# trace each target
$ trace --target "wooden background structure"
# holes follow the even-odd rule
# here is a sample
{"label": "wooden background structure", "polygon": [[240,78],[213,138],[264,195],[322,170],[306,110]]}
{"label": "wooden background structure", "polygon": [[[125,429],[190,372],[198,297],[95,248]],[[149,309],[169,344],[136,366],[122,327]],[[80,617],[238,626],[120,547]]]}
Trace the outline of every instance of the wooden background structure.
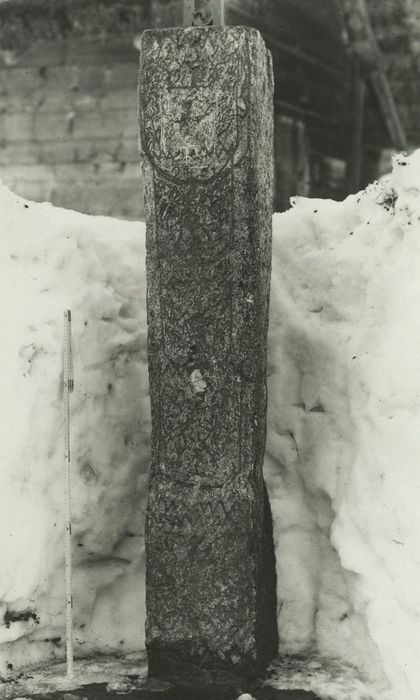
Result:
{"label": "wooden background structure", "polygon": [[[138,161],[136,92],[139,36],[145,27],[181,26],[183,0],[11,0],[0,5],[0,177],[18,193],[37,201],[48,200],[58,205],[86,212],[130,218],[143,218],[141,174]],[[379,174],[384,153],[420,143],[417,114],[420,102],[418,74],[420,22],[413,15],[413,8],[420,0],[384,0],[380,4],[371,0],[226,0],[226,24],[247,24],[259,28],[273,55],[275,75],[275,153],[276,173],[275,210],[287,209],[290,196],[301,194],[338,198],[367,184]]]}

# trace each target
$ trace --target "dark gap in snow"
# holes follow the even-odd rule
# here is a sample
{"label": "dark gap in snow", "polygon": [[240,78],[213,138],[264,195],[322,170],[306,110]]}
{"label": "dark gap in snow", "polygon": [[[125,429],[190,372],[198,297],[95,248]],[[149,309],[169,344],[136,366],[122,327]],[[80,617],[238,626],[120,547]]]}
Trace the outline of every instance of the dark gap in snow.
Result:
{"label": "dark gap in snow", "polygon": [[8,629],[13,622],[24,622],[32,620],[37,624],[40,624],[40,619],[36,613],[30,609],[26,609],[22,611],[16,611],[7,609],[4,615],[4,623]]}

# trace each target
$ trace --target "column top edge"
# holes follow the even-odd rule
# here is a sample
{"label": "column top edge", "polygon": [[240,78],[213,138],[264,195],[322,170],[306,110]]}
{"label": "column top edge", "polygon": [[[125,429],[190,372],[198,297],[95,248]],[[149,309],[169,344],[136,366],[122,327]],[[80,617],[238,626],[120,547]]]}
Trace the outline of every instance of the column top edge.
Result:
{"label": "column top edge", "polygon": [[247,36],[256,40],[263,40],[261,33],[256,28],[243,25],[228,26],[224,25],[214,25],[216,26],[196,27],[190,27],[186,28],[177,26],[177,27],[154,28],[146,29],[142,32],[141,39],[141,43],[172,37],[189,37],[205,33],[216,33],[222,35],[234,36],[238,38]]}

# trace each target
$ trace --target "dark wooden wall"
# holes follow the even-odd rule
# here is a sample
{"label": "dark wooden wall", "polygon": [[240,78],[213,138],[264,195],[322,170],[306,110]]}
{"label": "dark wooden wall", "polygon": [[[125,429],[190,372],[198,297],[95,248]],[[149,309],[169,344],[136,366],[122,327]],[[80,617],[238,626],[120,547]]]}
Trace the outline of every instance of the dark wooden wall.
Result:
{"label": "dark wooden wall", "polygon": [[[148,26],[173,26],[182,23],[182,0],[12,0],[0,5],[0,175],[16,192],[35,200],[49,200],[56,204],[87,212],[134,218],[143,216],[141,175],[137,155],[137,119],[136,96],[138,52],[135,37]],[[352,141],[352,66],[343,44],[333,0],[227,0],[227,24],[247,24],[260,29],[272,53],[275,75],[275,152],[276,174],[275,210],[287,209],[290,197],[299,194],[340,198],[349,191],[346,168]],[[378,156],[387,139],[375,102],[369,96],[363,136],[364,158],[362,185],[372,178]]]}
{"label": "dark wooden wall", "polygon": [[[277,209],[288,206],[287,192],[308,193],[313,196],[341,198],[355,188],[349,177],[349,163],[352,157],[354,120],[354,65],[344,42],[339,0],[260,0],[228,0],[228,23],[249,24],[260,30],[272,53],[275,77],[275,111],[288,120],[277,119],[276,150],[276,166],[278,186],[276,193]],[[358,186],[365,186],[376,172],[381,150],[389,145],[389,138],[374,96],[367,92],[362,132],[361,169]],[[306,173],[302,186],[302,166]],[[301,152],[306,148],[306,156]]]}

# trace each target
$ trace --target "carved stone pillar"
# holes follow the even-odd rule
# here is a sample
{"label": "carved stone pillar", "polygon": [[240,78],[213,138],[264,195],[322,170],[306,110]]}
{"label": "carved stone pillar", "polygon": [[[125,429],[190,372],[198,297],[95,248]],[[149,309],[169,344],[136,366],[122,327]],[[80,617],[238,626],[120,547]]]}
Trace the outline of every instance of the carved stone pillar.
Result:
{"label": "carved stone pillar", "polygon": [[150,675],[185,682],[214,683],[257,674],[277,650],[275,565],[270,511],[262,474],[266,427],[266,352],[271,254],[273,120],[271,59],[258,32],[246,27],[212,27],[208,28],[149,30],[142,37],[139,80],[140,146],[144,174],[147,227],[148,343],[152,425],[152,464],[146,528],[146,638]]}

